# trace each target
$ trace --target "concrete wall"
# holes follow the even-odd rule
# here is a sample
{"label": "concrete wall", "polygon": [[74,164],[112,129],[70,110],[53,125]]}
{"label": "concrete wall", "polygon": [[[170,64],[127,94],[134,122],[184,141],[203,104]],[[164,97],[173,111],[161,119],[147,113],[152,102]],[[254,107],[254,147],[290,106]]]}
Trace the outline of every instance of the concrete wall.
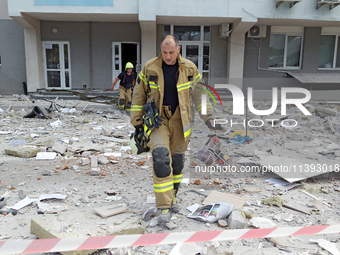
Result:
{"label": "concrete wall", "polygon": [[[109,89],[112,83],[112,42],[140,42],[140,29],[138,23],[111,23],[91,22],[92,40],[92,57],[93,79],[93,88]],[[42,41],[70,41],[72,88],[73,89],[78,89],[82,88],[82,84],[87,84],[89,89],[91,85],[90,66],[90,22],[61,22],[41,21],[41,33]],[[53,34],[51,31],[53,27],[58,28],[58,34]]]}
{"label": "concrete wall", "polygon": [[228,49],[228,45],[226,41],[224,39],[220,38],[219,37],[219,27],[217,26],[211,26],[211,30],[210,37],[211,35],[210,44],[210,78],[209,83],[210,85],[221,84],[226,84],[227,82],[227,61],[228,57],[227,53]]}
{"label": "concrete wall", "polygon": [[[243,91],[245,92],[248,87],[252,87],[257,90],[270,90],[274,87],[299,87],[311,90],[322,90],[326,89],[329,90],[340,89],[339,84],[314,84],[302,83],[291,77],[286,75],[286,72],[297,72],[301,73],[308,72],[317,72],[319,51],[321,28],[309,27],[304,29],[304,34],[302,62],[302,68],[299,70],[272,70],[268,69],[269,46],[270,36],[270,26],[267,29],[267,35],[265,38],[255,39],[246,38],[245,52],[244,69]],[[258,65],[258,55],[260,51],[260,65]]]}
{"label": "concrete wall", "polygon": [[140,28],[138,23],[92,23],[92,42],[93,54],[92,52],[93,60],[93,78],[94,88],[103,88],[109,89],[112,84],[112,42],[140,42],[141,38]]}
{"label": "concrete wall", "polygon": [[20,94],[24,93],[22,82],[26,81],[25,53],[24,44],[24,31],[23,27],[13,20],[8,19],[0,20],[0,54],[1,58],[0,79],[0,94],[13,94],[15,93]]}

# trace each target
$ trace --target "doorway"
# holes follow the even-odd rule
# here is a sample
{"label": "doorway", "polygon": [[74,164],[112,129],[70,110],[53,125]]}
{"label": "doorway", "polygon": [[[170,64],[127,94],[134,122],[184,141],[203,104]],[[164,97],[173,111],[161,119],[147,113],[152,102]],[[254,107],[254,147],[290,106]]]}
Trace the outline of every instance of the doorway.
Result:
{"label": "doorway", "polygon": [[[140,63],[140,44],[139,42],[135,43],[125,42],[113,42],[112,45],[112,69],[113,67],[112,74],[112,83],[116,77],[122,72],[125,70],[125,66],[127,62],[131,62],[134,66],[133,72],[136,74],[139,72],[141,68]],[[119,81],[114,88],[116,91],[119,87]]]}
{"label": "doorway", "polygon": [[44,41],[43,44],[44,71],[45,77],[45,88],[66,89],[71,89],[71,78],[70,55],[70,46],[69,42],[54,42]]}

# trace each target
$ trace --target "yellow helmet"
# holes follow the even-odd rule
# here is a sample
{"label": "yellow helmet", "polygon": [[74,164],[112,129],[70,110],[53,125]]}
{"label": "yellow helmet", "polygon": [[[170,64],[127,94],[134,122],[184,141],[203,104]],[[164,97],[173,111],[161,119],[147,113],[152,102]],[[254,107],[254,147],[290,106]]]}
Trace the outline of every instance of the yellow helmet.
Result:
{"label": "yellow helmet", "polygon": [[125,70],[129,68],[132,68],[133,70],[134,67],[132,63],[131,62],[127,62],[125,68]]}

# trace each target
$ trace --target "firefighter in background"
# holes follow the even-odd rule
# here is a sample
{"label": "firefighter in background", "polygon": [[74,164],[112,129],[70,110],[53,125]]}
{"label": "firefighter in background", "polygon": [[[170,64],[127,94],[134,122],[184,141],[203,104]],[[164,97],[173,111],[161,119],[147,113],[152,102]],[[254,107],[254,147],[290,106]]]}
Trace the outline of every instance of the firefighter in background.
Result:
{"label": "firefighter in background", "polygon": [[[143,68],[142,72],[139,73],[134,91],[131,109],[131,123],[136,129],[129,144],[134,143],[144,135],[147,141],[147,145],[152,153],[154,189],[156,198],[156,207],[162,211],[158,218],[158,222],[169,222],[172,216],[172,212],[179,213],[179,208],[176,199],[176,194],[183,176],[182,171],[184,167],[185,155],[190,137],[193,128],[195,111],[193,105],[194,102],[199,111],[200,117],[204,120],[208,127],[214,130],[213,125],[213,117],[211,104],[207,102],[207,115],[201,115],[201,99],[204,91],[198,87],[203,88],[203,85],[199,83],[201,76],[195,64],[187,59],[181,57],[180,53],[180,49],[177,38],[171,35],[169,35],[163,38],[161,45],[161,55],[148,61]],[[142,146],[130,146],[144,150],[143,149],[144,144],[137,144]]]}
{"label": "firefighter in background", "polygon": [[133,88],[135,84],[135,77],[133,71],[132,71],[134,67],[132,63],[128,62],[125,67],[125,71],[119,74],[118,77],[114,80],[110,89],[112,92],[114,88],[119,79],[120,81],[119,92],[119,96],[118,107],[122,110],[126,109],[126,111],[130,111],[131,105],[131,88]]}

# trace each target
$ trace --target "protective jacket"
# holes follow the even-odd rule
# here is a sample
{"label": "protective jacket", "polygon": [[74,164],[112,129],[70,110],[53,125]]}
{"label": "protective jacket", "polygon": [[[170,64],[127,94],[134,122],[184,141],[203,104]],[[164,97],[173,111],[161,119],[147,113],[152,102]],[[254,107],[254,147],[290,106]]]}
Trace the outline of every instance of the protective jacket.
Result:
{"label": "protective jacket", "polygon": [[[177,76],[177,87],[179,102],[180,113],[183,126],[183,130],[185,141],[189,141],[192,130],[193,129],[195,112],[193,103],[195,104],[196,108],[199,112],[200,116],[204,121],[213,118],[212,107],[207,98],[206,116],[201,114],[202,104],[202,94],[206,94],[203,85],[199,83],[202,78],[195,64],[189,60],[182,57],[179,54],[177,58],[179,66]],[[164,80],[162,66],[163,59],[161,54],[159,56],[148,61],[144,66],[142,72],[139,73],[136,86],[135,85],[131,108],[131,123],[135,126],[143,123],[143,117],[144,113],[142,107],[153,99],[154,100],[161,118],[163,113],[162,109],[164,94]]]}

